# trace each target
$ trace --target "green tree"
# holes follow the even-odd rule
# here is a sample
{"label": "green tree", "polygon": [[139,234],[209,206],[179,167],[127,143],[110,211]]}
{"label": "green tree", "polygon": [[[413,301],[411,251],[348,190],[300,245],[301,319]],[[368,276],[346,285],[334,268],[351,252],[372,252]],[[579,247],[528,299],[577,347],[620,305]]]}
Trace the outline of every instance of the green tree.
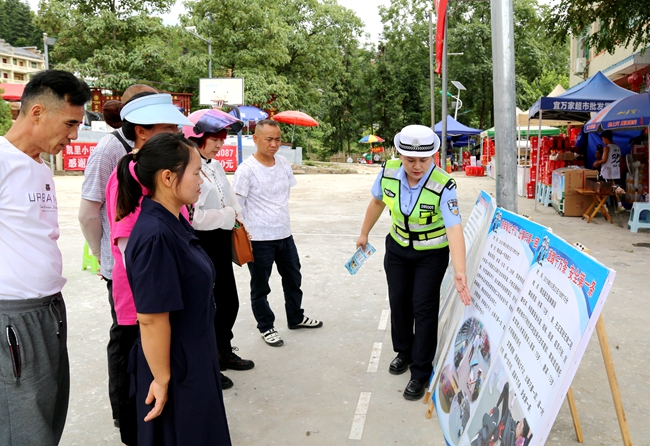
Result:
{"label": "green tree", "polygon": [[[597,0],[561,0],[552,7],[552,11],[545,21],[546,27],[557,43],[566,42],[567,32],[576,36],[589,36],[588,41],[589,46],[594,47],[598,51],[606,50],[613,53],[618,46],[625,47],[632,45],[633,49],[646,48],[650,43],[650,32],[648,32],[648,23],[650,23],[650,9],[642,3],[632,0],[601,1]],[[598,31],[591,34],[591,24],[598,24]]]}
{"label": "green tree", "polygon": [[[11,108],[10,103],[2,99],[0,99],[0,136],[4,135],[8,131],[12,124],[12,119]],[[4,94],[4,90],[0,88],[0,95]]]}
{"label": "green tree", "polygon": [[31,46],[35,46],[42,49],[42,32],[35,24],[35,16],[27,3],[20,0],[0,0],[0,38],[4,40],[11,45],[16,47]]}

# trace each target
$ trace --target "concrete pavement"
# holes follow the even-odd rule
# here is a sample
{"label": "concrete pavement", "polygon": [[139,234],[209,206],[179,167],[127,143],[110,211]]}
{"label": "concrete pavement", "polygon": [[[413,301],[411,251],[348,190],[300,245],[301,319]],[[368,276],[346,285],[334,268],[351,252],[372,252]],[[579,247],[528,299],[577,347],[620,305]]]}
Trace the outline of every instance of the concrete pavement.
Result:
{"label": "concrete pavement", "polygon": [[[435,414],[429,421],[425,417],[426,406],[419,402],[408,402],[401,397],[409,375],[393,376],[388,373],[388,366],[393,357],[383,263],[384,241],[390,221],[386,211],[371,234],[370,241],[378,250],[354,277],[342,266],[352,253],[370,195],[369,190],[377,170],[368,167],[366,175],[297,175],[298,184],[292,191],[291,204],[292,227],[302,265],[305,315],[324,320],[324,328],[313,330],[287,330],[278,271],[272,274],[270,303],[276,314],[276,327],[286,343],[282,348],[271,348],[260,339],[250,307],[247,269],[235,266],[241,305],[233,342],[242,357],[256,361],[251,371],[224,371],[236,385],[223,393],[234,445],[389,445],[444,445]],[[576,217],[560,217],[551,207],[533,210],[533,200],[520,199],[518,211],[545,225],[570,242],[579,241],[589,247],[596,258],[618,272],[603,313],[633,444],[650,444],[650,424],[646,421],[650,408],[650,364],[646,340],[650,338],[650,324],[646,322],[647,298],[650,282],[648,268],[649,248],[633,246],[637,243],[650,243],[649,232],[635,234],[599,217],[589,224]],[[120,445],[118,430],[113,427],[107,392],[106,342],[110,319],[105,283],[81,267],[83,240],[77,219],[82,176],[56,176],[61,234],[59,245],[63,253],[65,275],[69,280],[63,291],[68,310],[72,389],[68,420],[61,444],[65,445]],[[612,445],[622,443],[598,342],[594,335],[574,380],[573,388],[587,445]],[[461,213],[467,217],[481,188],[494,194],[496,182],[489,178],[466,177],[457,173]],[[577,444],[568,407],[564,404],[546,444],[561,445]]]}

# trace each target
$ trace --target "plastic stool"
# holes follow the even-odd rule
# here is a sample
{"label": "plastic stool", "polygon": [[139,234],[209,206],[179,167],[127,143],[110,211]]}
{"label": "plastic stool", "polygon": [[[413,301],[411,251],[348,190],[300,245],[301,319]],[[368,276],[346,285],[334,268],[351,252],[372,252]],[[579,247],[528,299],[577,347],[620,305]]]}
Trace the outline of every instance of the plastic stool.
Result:
{"label": "plastic stool", "polygon": [[640,228],[650,229],[650,203],[634,202],[633,204],[628,222],[627,228],[631,230],[631,232],[637,233]]}
{"label": "plastic stool", "polygon": [[100,266],[98,261],[96,257],[90,252],[89,247],[87,242],[84,243],[82,262],[82,270],[86,270],[89,266],[92,273],[95,274],[99,271]]}

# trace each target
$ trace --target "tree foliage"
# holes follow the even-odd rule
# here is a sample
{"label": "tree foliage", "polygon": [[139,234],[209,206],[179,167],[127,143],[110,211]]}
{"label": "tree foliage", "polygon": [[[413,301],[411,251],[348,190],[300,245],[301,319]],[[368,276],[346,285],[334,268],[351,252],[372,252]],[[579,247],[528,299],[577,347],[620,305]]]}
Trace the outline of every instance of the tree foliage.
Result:
{"label": "tree foliage", "polygon": [[42,33],[34,23],[35,15],[31,10],[28,4],[20,0],[0,0],[0,38],[4,40],[11,45],[16,47],[31,46],[35,46],[42,49],[43,45],[42,40]]}
{"label": "tree foliage", "polygon": [[[553,7],[551,12],[545,21],[546,27],[556,42],[564,42],[569,32],[575,36],[588,36],[588,45],[599,51],[606,50],[613,53],[618,46],[626,47],[632,45],[633,49],[646,48],[650,43],[650,30],[647,26],[650,22],[650,10],[644,3],[633,0],[602,1],[598,0],[560,0]],[[597,32],[591,33],[591,24],[598,24],[599,28]]]}
{"label": "tree foliage", "polygon": [[[2,99],[0,99],[0,136],[3,136],[8,131],[12,124],[12,119],[11,108],[10,103]],[[5,91],[0,88],[0,95]]]}

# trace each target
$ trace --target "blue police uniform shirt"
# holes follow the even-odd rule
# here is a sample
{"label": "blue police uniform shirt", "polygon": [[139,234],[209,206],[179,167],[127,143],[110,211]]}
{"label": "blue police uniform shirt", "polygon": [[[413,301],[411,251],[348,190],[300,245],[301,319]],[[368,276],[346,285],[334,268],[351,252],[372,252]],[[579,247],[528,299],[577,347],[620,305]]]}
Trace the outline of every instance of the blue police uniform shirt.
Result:
{"label": "blue police uniform shirt", "polygon": [[[432,171],[436,166],[432,163],[430,169],[422,177],[416,185],[412,187],[409,186],[408,180],[403,166],[400,166],[397,175],[401,185],[400,190],[400,206],[401,210],[404,215],[409,215],[412,211],[418,199],[421,189],[428,179]],[[460,224],[462,220],[458,206],[457,194],[455,188],[444,188],[440,200],[440,208],[445,226],[447,228]],[[371,192],[374,198],[381,201],[383,196],[381,182],[384,172],[382,168],[375,181],[372,187]]]}

